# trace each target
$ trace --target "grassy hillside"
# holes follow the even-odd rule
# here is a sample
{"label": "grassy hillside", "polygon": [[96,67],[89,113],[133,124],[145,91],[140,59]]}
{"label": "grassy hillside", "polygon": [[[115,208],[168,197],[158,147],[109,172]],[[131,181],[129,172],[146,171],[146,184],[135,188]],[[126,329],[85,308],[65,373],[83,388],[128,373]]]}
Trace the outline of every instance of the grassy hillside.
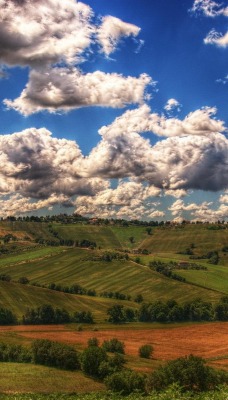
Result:
{"label": "grassy hillside", "polygon": [[86,239],[92,242],[96,242],[97,246],[103,249],[114,248],[120,248],[122,247],[121,243],[116,236],[109,227],[101,226],[86,225],[72,224],[67,225],[53,224],[53,229],[58,232],[61,238],[74,240],[75,241],[81,241]]}
{"label": "grassy hillside", "polygon": [[[52,291],[47,289],[14,283],[2,282],[0,280],[0,307],[5,307],[12,310],[20,319],[27,307],[34,308],[44,304],[51,304],[53,307],[64,308],[71,313],[75,311],[91,311],[95,318],[95,322],[105,321],[106,315],[106,310],[117,302],[116,301],[98,297],[93,297],[76,295],[72,295],[60,292]],[[123,304],[128,306],[132,304],[132,303],[123,300]]]}
{"label": "grassy hillside", "polygon": [[14,235],[19,239],[24,240],[27,236],[27,239],[34,240],[42,237],[43,239],[48,240],[52,240],[54,236],[50,233],[48,224],[46,223],[27,221],[1,221],[0,224],[0,237],[8,233],[10,233]]}
{"label": "grassy hillside", "polygon": [[182,225],[174,227],[157,227],[152,230],[152,234],[147,236],[141,243],[141,247],[146,248],[152,252],[178,252],[183,251],[193,243],[195,246],[194,253],[204,253],[213,250],[221,250],[224,245],[228,245],[228,229],[224,229],[216,230],[208,229],[212,225],[205,225],[201,224],[193,225],[189,224],[187,225]]}
{"label": "grassy hillside", "polygon": [[[93,392],[101,391],[105,389],[105,385],[90,378],[85,376],[80,372],[65,371],[54,368],[28,364],[6,363],[1,363],[0,368],[1,373],[0,377],[1,397],[3,393],[74,393],[84,393],[88,392],[88,388]],[[26,397],[27,400],[32,398],[32,394],[28,397]],[[15,394],[11,399],[15,398]]]}
{"label": "grassy hillside", "polygon": [[[131,296],[133,300],[137,294],[142,294],[145,301],[175,299],[181,303],[199,297],[205,300],[216,301],[224,294],[228,294],[228,255],[221,251],[222,247],[228,244],[228,229],[211,229],[211,225],[195,225],[165,226],[153,227],[149,236],[145,226],[128,226],[76,224],[69,224],[16,221],[1,221],[0,226],[0,238],[7,233],[15,234],[17,246],[13,253],[0,255],[0,274],[9,274],[13,280],[17,281],[20,277],[25,276],[33,283],[45,284],[54,283],[67,286],[76,283],[88,289],[95,289],[98,295],[105,291],[120,292]],[[17,285],[12,283],[11,289],[3,290],[0,304],[14,307],[18,314],[22,313],[25,305],[34,306],[48,302],[59,304],[67,309],[72,310],[76,301],[64,294],[47,291],[29,286]],[[184,261],[190,257],[181,253],[194,244],[194,255],[201,255],[213,250],[219,251],[220,258],[218,266],[209,265],[207,260],[196,260],[197,263],[207,266],[207,271],[178,270],[178,274],[186,278],[189,283],[183,283],[166,277],[152,270],[148,266],[150,261],[154,259]],[[54,239],[53,231],[58,233],[59,237],[76,241],[88,240],[97,242],[97,250],[63,247],[37,247],[26,249],[23,245],[25,237],[34,245],[38,237],[48,240]],[[110,262],[91,260],[95,256],[102,255],[105,250],[128,249],[131,260],[114,260]],[[105,308],[102,297],[88,298],[88,308],[97,313],[100,319]],[[149,255],[137,254],[136,249],[148,249]],[[137,256],[141,259],[139,263],[134,262]],[[6,286],[1,282],[2,288]]]}
{"label": "grassy hillside", "polygon": [[79,284],[87,289],[95,289],[98,294],[104,291],[118,291],[130,295],[134,298],[137,294],[143,294],[145,301],[151,301],[159,299],[167,300],[171,298],[182,302],[199,297],[213,301],[217,300],[221,297],[220,293],[180,282],[167,278],[160,274],[151,270],[149,267],[138,264],[132,261],[114,260],[112,262],[96,261],[92,261],[90,258],[98,252],[94,251],[82,249],[72,248],[51,256],[16,264],[7,265],[5,258],[3,267],[0,264],[0,273],[8,273],[14,280],[18,280],[20,277],[25,276],[32,282],[37,282],[41,284],[58,283],[64,285],[71,285],[75,283]]}

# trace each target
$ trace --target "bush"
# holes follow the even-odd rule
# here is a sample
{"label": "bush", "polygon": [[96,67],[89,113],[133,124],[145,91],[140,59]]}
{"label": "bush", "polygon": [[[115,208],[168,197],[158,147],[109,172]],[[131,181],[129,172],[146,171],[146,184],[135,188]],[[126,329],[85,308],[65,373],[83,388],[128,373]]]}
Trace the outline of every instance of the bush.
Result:
{"label": "bush", "polygon": [[111,375],[114,373],[122,370],[123,366],[125,363],[126,362],[123,355],[118,353],[115,353],[115,355],[107,360],[102,362],[99,367],[99,376],[103,379],[109,375]]}
{"label": "bush", "polygon": [[185,357],[170,361],[164,366],[160,367],[156,370],[148,377],[147,382],[147,389],[149,392],[153,390],[162,390],[174,383],[176,383],[182,387],[186,391],[203,391],[215,389],[218,384],[228,382],[228,375],[225,373],[217,371],[205,365],[205,361],[202,358],[191,355]]}
{"label": "bush", "polygon": [[91,312],[89,310],[88,312],[84,311],[77,311],[79,312],[75,312],[73,316],[73,322],[78,323],[86,323],[93,324],[94,322],[93,316]]}
{"label": "bush", "polygon": [[141,358],[145,358],[149,359],[151,356],[153,352],[153,347],[151,345],[147,344],[143,345],[139,348],[139,355]]}
{"label": "bush", "polygon": [[103,349],[108,352],[114,353],[118,353],[123,354],[125,353],[124,348],[125,347],[124,343],[115,338],[112,339],[104,341],[102,345]]}
{"label": "bush", "polygon": [[29,279],[26,277],[21,277],[18,279],[18,283],[23,284],[28,284],[29,283]]}
{"label": "bush", "polygon": [[99,340],[95,337],[89,339],[88,340],[87,344],[88,342],[88,347],[94,346],[99,347]]}
{"label": "bush", "polygon": [[14,362],[21,363],[19,362],[27,363],[31,362],[32,358],[32,355],[30,350],[25,347],[21,346],[22,345],[10,344],[0,343],[0,361],[3,362]]}
{"label": "bush", "polygon": [[127,395],[131,393],[136,391],[139,392],[145,392],[145,376],[142,374],[135,371],[128,370],[124,370],[126,371],[117,372],[109,376],[105,379],[105,383],[108,389],[114,392],[122,393],[120,394],[122,395]]}
{"label": "bush", "polygon": [[49,304],[45,304],[35,309],[30,309],[28,308],[23,316],[22,320],[23,324],[51,324],[55,323],[57,324],[70,322],[71,318],[69,314],[65,309],[61,309],[57,308],[55,309]]}
{"label": "bush", "polygon": [[10,325],[17,324],[17,318],[13,313],[12,311],[5,308],[0,308],[0,325]]}
{"label": "bush", "polygon": [[108,359],[107,355],[104,349],[101,348],[96,346],[91,346],[84,350],[81,356],[81,367],[83,372],[91,376],[96,377],[100,377],[99,366],[100,368],[101,363],[107,361]]}
{"label": "bush", "polygon": [[80,367],[77,351],[73,347],[63,344],[44,339],[36,340],[32,343],[32,351],[34,363],[44,365],[57,367],[61,369],[74,370],[79,369]]}

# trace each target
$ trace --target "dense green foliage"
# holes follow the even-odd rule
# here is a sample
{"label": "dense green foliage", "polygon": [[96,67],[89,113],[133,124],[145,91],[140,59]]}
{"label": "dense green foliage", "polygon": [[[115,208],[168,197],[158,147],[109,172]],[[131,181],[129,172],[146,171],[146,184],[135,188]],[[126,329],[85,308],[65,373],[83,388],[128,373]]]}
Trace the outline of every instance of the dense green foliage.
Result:
{"label": "dense green foliage", "polygon": [[32,350],[33,360],[35,364],[39,364],[44,365],[51,366],[63,369],[72,370],[76,370],[80,368],[80,365],[78,355],[76,351],[73,347],[63,344],[44,339],[36,340],[32,343]]}
{"label": "dense green foliage", "polygon": [[146,345],[142,345],[139,349],[139,355],[141,358],[145,358],[149,359],[152,355],[153,351],[153,346],[152,346],[148,344],[144,344]]}
{"label": "dense green foliage", "polygon": [[193,400],[227,400],[228,396],[228,390],[225,386],[215,391],[208,393],[207,392],[198,394],[194,394],[194,398],[191,392],[183,393],[177,385],[173,385],[173,386],[162,392],[158,394],[155,392],[145,396],[144,394],[137,393],[128,395],[123,397],[117,393],[103,393],[71,394],[47,394],[49,395],[41,394],[1,394],[1,399],[4,400],[120,400],[124,398],[126,400]]}
{"label": "dense green foliage", "polygon": [[34,309],[30,309],[28,308],[22,318],[22,323],[25,324],[39,325],[40,324],[57,324],[73,322],[80,323],[92,323],[94,322],[92,313],[89,311],[75,311],[73,315],[70,315],[69,312],[64,309],[54,308],[50,304],[46,304]]}
{"label": "dense green foliage", "polygon": [[13,325],[17,323],[17,319],[14,313],[10,310],[6,308],[1,307],[0,310],[0,325]]}
{"label": "dense green foliage", "polygon": [[147,379],[147,391],[150,392],[153,390],[162,390],[166,388],[172,384],[176,383],[181,386],[183,390],[188,391],[206,391],[215,389],[219,384],[224,383],[228,383],[228,374],[224,372],[215,370],[205,365],[205,362],[202,358],[191,355],[184,357],[180,358],[167,362],[165,366],[161,366],[150,375]]}
{"label": "dense green foliage", "polygon": [[135,371],[128,370],[124,370],[124,371],[114,373],[106,378],[105,381],[107,388],[114,392],[117,392],[123,395],[127,395],[135,391],[140,392],[145,392],[145,376],[142,374]]}
{"label": "dense green foliage", "polygon": [[39,307],[35,309],[30,309],[28,308],[25,314],[22,319],[23,324],[52,324],[65,323],[70,322],[71,319],[69,314],[66,310],[62,309],[57,309],[59,308],[54,309],[50,304],[46,304]]}
{"label": "dense green foliage", "polygon": [[94,377],[100,377],[100,373],[99,369],[101,365],[103,362],[107,362],[108,358],[105,350],[104,349],[97,346],[89,346],[88,348],[84,350],[81,356],[81,364],[82,370],[84,373]]}
{"label": "dense green foliage", "polygon": [[140,307],[138,314],[139,321],[146,322],[167,322],[190,321],[211,321],[215,320],[228,321],[228,297],[226,296],[221,298],[220,302],[213,306],[212,303],[203,301],[201,299],[197,299],[191,302],[187,302],[182,305],[178,304],[175,300],[170,300],[166,302],[158,301],[151,303],[143,303]]}
{"label": "dense green foliage", "polygon": [[0,344],[0,362],[11,362],[24,363],[31,362],[32,360],[32,352],[27,348],[20,345],[15,344],[1,343]]}
{"label": "dense green foliage", "polygon": [[137,315],[137,311],[131,308],[125,308],[123,305],[115,304],[107,310],[108,318],[108,322],[114,323],[116,324],[128,322],[132,322],[132,321],[136,320]]}
{"label": "dense green foliage", "polygon": [[125,353],[124,348],[125,347],[124,343],[115,338],[108,340],[104,340],[102,346],[105,350],[105,351],[113,353],[118,353],[123,354]]}

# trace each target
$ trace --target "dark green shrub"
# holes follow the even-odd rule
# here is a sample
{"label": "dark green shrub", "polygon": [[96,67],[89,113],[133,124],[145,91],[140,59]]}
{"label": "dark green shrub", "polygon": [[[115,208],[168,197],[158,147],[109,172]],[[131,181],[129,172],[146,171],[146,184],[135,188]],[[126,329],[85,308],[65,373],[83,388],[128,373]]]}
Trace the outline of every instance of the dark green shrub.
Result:
{"label": "dark green shrub", "polygon": [[95,337],[88,339],[88,342],[87,343],[89,347],[94,346],[99,347],[99,340]]}
{"label": "dark green shrub", "polygon": [[185,357],[170,361],[164,366],[160,367],[156,370],[148,377],[147,382],[147,391],[149,392],[153,390],[162,390],[171,385],[176,383],[182,387],[186,391],[203,391],[215,389],[218,384],[228,382],[228,374],[217,371],[205,365],[205,361],[202,358],[191,355]]}
{"label": "dark green shrub", "polygon": [[149,359],[151,356],[153,352],[153,346],[152,346],[148,344],[144,344],[146,345],[142,345],[139,349],[139,355],[141,358],[145,358]]}
{"label": "dark green shrub", "polygon": [[32,354],[30,350],[20,345],[12,344],[0,343],[0,361],[5,362],[16,362],[21,363],[19,362],[27,363],[31,362],[32,358]]}
{"label": "dark green shrub", "polygon": [[104,362],[108,360],[108,358],[105,350],[102,348],[95,346],[91,346],[84,350],[81,356],[81,367],[83,372],[91,376],[98,377],[100,377],[100,373],[99,368],[102,362]]}
{"label": "dark green shrub", "polygon": [[78,323],[90,323],[90,324],[94,323],[94,321],[92,313],[89,310],[88,312],[84,311],[77,311],[79,312],[75,312],[73,316],[73,322]]}
{"label": "dark green shrub", "polygon": [[105,383],[108,389],[114,392],[117,392],[122,394],[123,395],[127,395],[133,392],[145,392],[145,376],[142,374],[135,371],[128,370],[124,370],[124,371],[117,372],[109,376],[105,379]]}
{"label": "dark green shrub", "polygon": [[60,368],[60,369],[75,370],[80,368],[80,366],[77,352],[73,347],[63,344],[44,339],[36,340],[32,343],[32,351],[34,363],[37,364],[52,366]]}
{"label": "dark green shrub", "polygon": [[102,362],[99,367],[99,377],[103,379],[109,375],[122,370],[123,366],[126,362],[123,355],[119,353],[115,353],[113,357],[109,357],[107,360]]}
{"label": "dark green shrub", "polygon": [[0,325],[10,325],[17,324],[17,318],[13,313],[12,311],[5,308],[0,308]]}
{"label": "dark green shrub", "polygon": [[112,339],[104,341],[102,345],[103,349],[105,349],[105,351],[113,353],[118,353],[123,354],[125,353],[124,348],[125,347],[124,343],[115,338]]}
{"label": "dark green shrub", "polygon": [[29,283],[29,279],[26,277],[21,277],[18,279],[18,283],[23,284],[28,284]]}

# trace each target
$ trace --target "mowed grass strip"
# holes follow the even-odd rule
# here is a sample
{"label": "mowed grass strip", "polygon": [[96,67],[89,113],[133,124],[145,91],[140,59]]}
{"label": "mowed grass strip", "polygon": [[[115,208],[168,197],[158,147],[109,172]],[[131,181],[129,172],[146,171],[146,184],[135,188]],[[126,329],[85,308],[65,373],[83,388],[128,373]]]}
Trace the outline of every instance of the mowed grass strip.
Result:
{"label": "mowed grass strip", "polygon": [[103,391],[105,389],[105,385],[100,382],[93,380],[79,372],[64,371],[59,369],[29,364],[5,363],[0,363],[0,383],[1,393],[71,393],[75,392],[80,393]]}
{"label": "mowed grass strip", "polygon": [[58,232],[61,238],[66,239],[70,239],[76,241],[88,240],[92,242],[96,242],[97,247],[102,247],[100,248],[105,249],[122,248],[121,243],[113,232],[111,228],[103,226],[71,224],[67,225],[53,224],[53,229]]}
{"label": "mowed grass strip", "polygon": [[144,240],[148,237],[148,233],[146,231],[146,227],[142,226],[135,226],[129,225],[131,226],[120,227],[122,226],[111,226],[110,228],[115,236],[117,237],[123,248],[127,248],[132,249],[141,247]]}
{"label": "mowed grass strip", "polygon": [[208,229],[211,225],[199,225],[189,224],[182,228],[178,226],[178,227],[163,228],[159,227],[154,228],[151,235],[147,235],[145,240],[141,244],[141,248],[146,248],[152,252],[176,252],[183,251],[187,248],[193,243],[195,244],[194,253],[200,253],[204,254],[209,251],[216,250],[221,250],[224,245],[227,245],[228,241],[228,229],[212,230]]}
{"label": "mowed grass strip", "polygon": [[[0,280],[0,307],[4,307],[12,310],[20,319],[25,312],[27,308],[35,308],[44,304],[50,304],[55,308],[65,308],[68,312],[72,313],[75,311],[91,311],[94,316],[96,322],[104,321],[107,316],[106,312],[108,308],[116,304],[116,301],[104,298],[74,295],[64,293],[36,287],[14,283],[2,282]],[[128,306],[132,303],[125,301],[122,303],[127,306]]]}
{"label": "mowed grass strip", "polygon": [[[10,265],[14,265],[21,262],[28,262],[29,260],[33,260],[38,259],[56,254],[62,253],[65,249],[62,247],[41,247],[43,248],[33,249],[13,255],[4,255],[0,257],[0,271],[4,271],[8,273]],[[3,268],[6,267],[6,269]]]}
{"label": "mowed grass strip", "polygon": [[202,270],[178,270],[177,273],[183,277],[189,282],[195,284],[201,285],[203,287],[209,288],[223,292],[224,294],[228,294],[228,268],[225,266],[216,265],[212,265],[208,264],[206,271]]}

